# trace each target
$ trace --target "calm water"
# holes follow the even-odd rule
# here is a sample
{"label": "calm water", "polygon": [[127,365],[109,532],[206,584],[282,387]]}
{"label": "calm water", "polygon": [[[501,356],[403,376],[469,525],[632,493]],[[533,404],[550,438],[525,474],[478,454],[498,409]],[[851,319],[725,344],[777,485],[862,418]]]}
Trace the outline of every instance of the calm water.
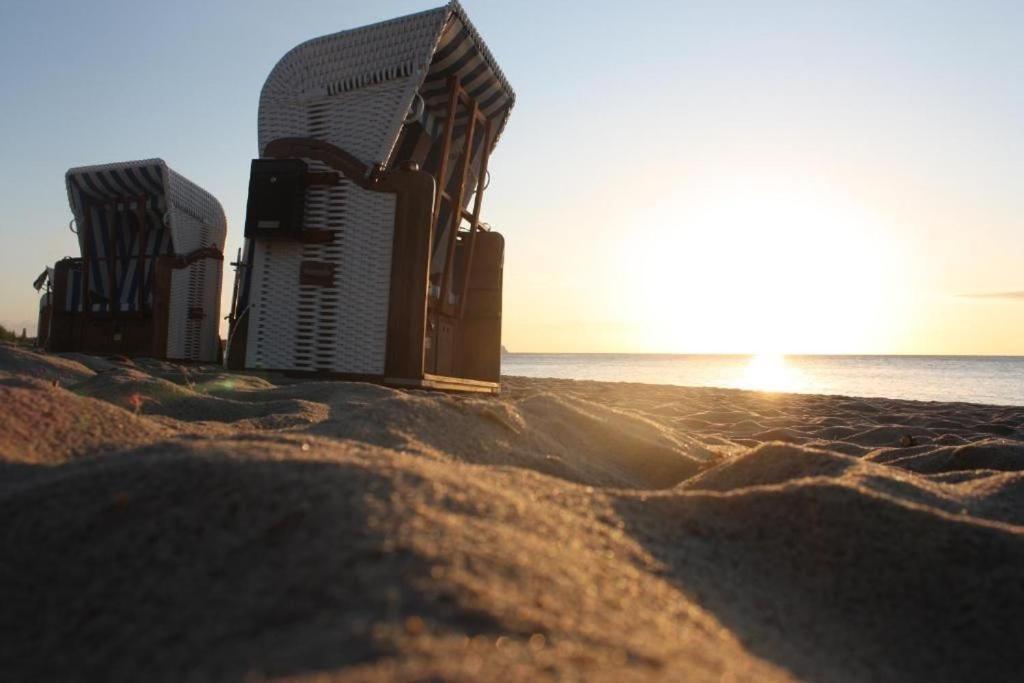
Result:
{"label": "calm water", "polygon": [[1024,357],[871,356],[734,356],[612,354],[506,354],[502,361],[502,373],[509,375],[636,382],[690,386],[704,386],[856,396],[875,396],[921,400],[956,401],[1008,405],[1024,405]]}

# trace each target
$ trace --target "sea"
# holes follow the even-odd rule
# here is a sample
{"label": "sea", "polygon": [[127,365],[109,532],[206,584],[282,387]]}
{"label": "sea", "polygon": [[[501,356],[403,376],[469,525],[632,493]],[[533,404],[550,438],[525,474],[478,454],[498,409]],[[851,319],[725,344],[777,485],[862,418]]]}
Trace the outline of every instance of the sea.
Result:
{"label": "sea", "polygon": [[834,356],[816,355],[753,355],[557,354],[507,353],[502,356],[502,373],[506,375],[746,389],[768,391],[820,394],[1024,406],[1024,357],[965,356],[849,355]]}

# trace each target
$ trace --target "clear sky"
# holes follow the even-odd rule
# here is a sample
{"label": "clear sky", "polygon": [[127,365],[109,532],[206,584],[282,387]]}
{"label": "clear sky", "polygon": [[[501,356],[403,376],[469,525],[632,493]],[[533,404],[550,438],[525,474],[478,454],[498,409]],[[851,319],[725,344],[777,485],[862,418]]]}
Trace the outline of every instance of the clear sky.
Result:
{"label": "clear sky", "polygon": [[[517,106],[491,163],[493,181],[484,207],[487,221],[507,236],[504,342],[513,351],[578,351],[1024,354],[1024,3],[1013,1],[775,1],[571,2],[465,0],[466,9],[517,91]],[[76,251],[62,175],[70,166],[158,156],[218,197],[228,214],[230,255],[241,243],[249,160],[256,152],[256,115],[260,86],[279,57],[302,40],[438,5],[430,0],[63,2],[3,0],[0,8],[0,323],[33,331],[38,297],[29,284],[44,266]]]}

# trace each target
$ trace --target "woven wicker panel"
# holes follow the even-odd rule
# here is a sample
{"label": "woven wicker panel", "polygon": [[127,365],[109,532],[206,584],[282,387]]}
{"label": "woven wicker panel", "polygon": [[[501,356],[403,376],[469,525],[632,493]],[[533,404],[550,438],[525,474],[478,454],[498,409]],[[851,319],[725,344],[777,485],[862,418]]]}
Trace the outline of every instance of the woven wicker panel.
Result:
{"label": "woven wicker panel", "polygon": [[384,371],[395,202],[394,195],[369,192],[347,181],[335,187],[320,188],[307,194],[307,207],[317,224],[335,231],[335,240],[328,244],[309,244],[302,247],[303,259],[336,264],[334,288],[301,286],[299,296],[295,368],[364,374],[378,374]]}
{"label": "woven wicker panel", "polygon": [[[254,250],[249,339],[246,364],[251,367],[367,374],[380,374],[384,369],[395,202],[394,195],[366,191],[345,180],[337,186],[312,188],[307,194],[307,227],[335,231],[335,241],[325,244],[302,244],[290,242],[258,242]],[[303,259],[335,264],[335,287],[299,286],[299,269]],[[322,168],[316,163],[310,162],[312,168]]]}
{"label": "woven wicker panel", "polygon": [[298,299],[298,276],[302,253],[302,245],[294,242],[258,242],[253,250],[252,275],[250,294],[248,342],[246,356],[246,366],[252,368],[291,369],[295,353],[296,326]]}
{"label": "woven wicker panel", "polygon": [[337,313],[343,321],[338,333],[341,344],[335,347],[336,362],[341,366],[353,368],[348,372],[369,373],[384,373],[388,311],[390,294],[390,278],[396,202],[394,195],[369,192],[351,184],[349,188],[351,219],[343,232],[342,239],[344,246],[338,276]]}
{"label": "woven wicker panel", "polygon": [[[366,191],[345,180],[338,186],[313,186],[306,191],[305,229],[335,231],[335,240],[328,244],[258,243],[254,251],[249,340],[246,364],[252,367],[380,375],[384,371],[395,197]],[[306,102],[301,106],[261,107],[261,140],[303,135],[331,142],[372,163],[387,154],[393,141],[391,129],[398,129],[418,80],[406,77]],[[331,288],[298,285],[300,264],[304,259],[335,264],[336,284]],[[311,170],[330,170],[320,162],[307,159]]]}
{"label": "woven wicker panel", "polygon": [[[203,311],[204,317],[207,312],[202,306],[203,298],[203,288],[206,282],[206,277],[205,259],[188,266],[189,275],[188,286],[188,307],[190,311],[195,308]],[[200,336],[203,330],[202,318],[194,318],[190,315],[186,320],[185,329],[185,345],[187,358],[199,360],[201,344]]]}
{"label": "woven wicker panel", "polygon": [[[298,295],[295,348],[291,368],[305,371],[322,370],[342,372],[335,361],[333,349],[343,343],[340,332],[341,324],[337,310],[339,289],[300,285]],[[345,242],[345,224],[349,209],[349,182],[331,187],[310,187],[306,194],[306,210],[307,226],[317,229],[331,229],[337,231],[333,242],[325,244],[306,244],[301,247],[301,259],[336,264],[336,277],[342,267],[343,250],[348,246]],[[313,169],[322,170],[325,165],[307,160]]]}
{"label": "woven wicker panel", "polygon": [[186,329],[188,312],[189,286],[191,278],[190,269],[181,269],[171,271],[171,281],[168,320],[168,333],[166,353],[166,357],[170,359],[189,359],[186,340]]}
{"label": "woven wicker panel", "polygon": [[371,165],[383,160],[389,153],[416,86],[416,80],[412,78],[404,78],[310,102],[306,107],[306,135],[339,146]]}
{"label": "woven wicker panel", "polygon": [[[216,361],[220,351],[220,313],[221,291],[223,280],[223,261],[214,259],[206,259],[201,262],[204,272],[204,286],[200,289],[202,306],[205,314],[201,324],[201,329],[199,337],[199,360],[210,362]],[[216,287],[210,284],[216,282]]]}
{"label": "woven wicker panel", "polygon": [[[168,333],[168,357],[208,362],[216,360],[219,343],[219,324],[221,277],[221,262],[214,259],[201,259],[182,269],[173,272]],[[209,234],[219,232],[180,209],[175,212],[172,224],[180,234],[191,235],[198,248],[205,248],[215,245]],[[193,318],[188,315],[190,310],[202,310],[203,318]]]}
{"label": "woven wicker panel", "polygon": [[169,197],[170,227],[176,253],[185,254],[196,249],[216,246],[223,250],[227,231],[226,218],[220,203],[209,193],[171,169],[167,169],[167,184]]}
{"label": "woven wicker panel", "polygon": [[[314,102],[386,83],[401,83],[402,96],[383,117],[360,125],[371,126],[374,140],[386,139],[385,148],[374,145],[371,153],[362,160],[367,163],[383,162],[398,134],[398,129],[427,70],[433,49],[449,15],[447,6],[373,25],[324,36],[306,42],[289,51],[273,69],[261,92],[259,112],[259,147],[262,152],[268,142],[279,137],[303,134],[305,107]],[[357,141],[342,134],[345,139],[323,138],[346,149]]]}

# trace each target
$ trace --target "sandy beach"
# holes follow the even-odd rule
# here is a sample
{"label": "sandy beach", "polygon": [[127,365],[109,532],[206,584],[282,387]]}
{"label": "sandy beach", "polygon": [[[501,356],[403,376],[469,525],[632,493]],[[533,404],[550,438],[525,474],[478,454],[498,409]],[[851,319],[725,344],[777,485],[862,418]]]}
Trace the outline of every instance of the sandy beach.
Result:
{"label": "sandy beach", "polygon": [[4,680],[647,680],[1007,680],[1024,668],[1024,408],[508,377],[498,398],[399,391],[374,385],[225,374],[220,368],[66,355],[49,356],[2,344],[0,360],[0,666]]}

